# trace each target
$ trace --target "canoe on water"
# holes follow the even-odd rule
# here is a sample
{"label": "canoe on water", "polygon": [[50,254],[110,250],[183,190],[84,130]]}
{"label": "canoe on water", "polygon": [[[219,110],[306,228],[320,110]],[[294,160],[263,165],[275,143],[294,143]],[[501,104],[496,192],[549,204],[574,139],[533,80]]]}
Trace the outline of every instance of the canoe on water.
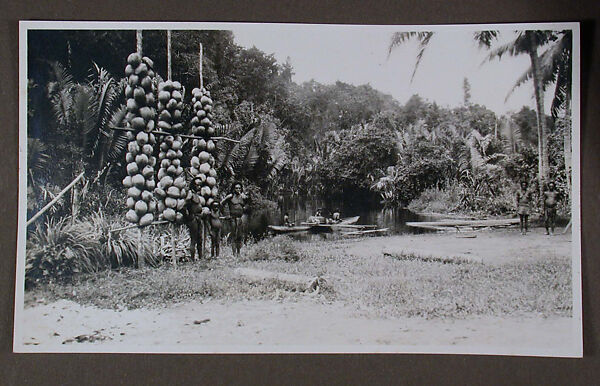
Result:
{"label": "canoe on water", "polygon": [[311,230],[316,232],[321,231],[330,231],[334,229],[341,228],[355,224],[359,220],[360,216],[353,216],[355,217],[350,217],[342,219],[338,223],[325,224],[327,223],[321,224],[322,223],[317,224],[305,223],[301,223],[304,225],[311,225]]}
{"label": "canoe on water", "polygon": [[299,232],[306,231],[310,230],[311,226],[286,226],[284,225],[280,226],[274,225],[270,225],[269,224],[268,229],[275,233],[286,233]]}

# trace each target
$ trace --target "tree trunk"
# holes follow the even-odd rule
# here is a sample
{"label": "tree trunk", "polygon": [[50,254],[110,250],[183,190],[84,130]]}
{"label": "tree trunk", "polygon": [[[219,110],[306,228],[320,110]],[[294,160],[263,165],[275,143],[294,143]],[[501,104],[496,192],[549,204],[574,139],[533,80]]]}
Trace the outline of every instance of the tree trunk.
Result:
{"label": "tree trunk", "polygon": [[566,104],[564,130],[564,155],[565,173],[568,192],[568,201],[570,204],[571,194],[571,159],[572,155],[571,140],[571,129],[572,125],[571,116],[571,96],[568,92],[566,100]]}
{"label": "tree trunk", "polygon": [[529,35],[530,45],[529,54],[532,66],[533,73],[534,93],[536,101],[538,132],[538,151],[539,155],[538,164],[538,178],[540,193],[543,194],[544,184],[549,178],[549,166],[547,144],[547,133],[544,108],[544,93],[538,54],[537,53],[537,46],[534,40],[533,32],[527,32]]}
{"label": "tree trunk", "polygon": [[170,80],[172,79],[172,72],[171,51],[171,31],[167,29],[167,79]]}

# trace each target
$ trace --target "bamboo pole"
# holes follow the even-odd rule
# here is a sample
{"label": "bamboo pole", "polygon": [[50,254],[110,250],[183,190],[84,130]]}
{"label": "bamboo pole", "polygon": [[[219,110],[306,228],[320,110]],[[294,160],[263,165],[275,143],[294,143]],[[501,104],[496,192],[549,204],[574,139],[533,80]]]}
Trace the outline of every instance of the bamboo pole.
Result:
{"label": "bamboo pole", "polygon": [[203,58],[203,47],[202,43],[199,43],[199,81],[200,89],[204,88],[203,87],[203,62],[202,64]]}
{"label": "bamboo pole", "polygon": [[137,246],[138,264],[138,268],[144,267],[145,265],[145,258],[143,254],[142,243],[142,231],[139,227],[138,230],[138,241]]}
{"label": "bamboo pole", "polygon": [[142,30],[136,30],[136,50],[138,54],[142,55]]}
{"label": "bamboo pole", "polygon": [[171,30],[167,30],[167,79],[170,80],[172,79],[172,74],[171,47]]}
{"label": "bamboo pole", "polygon": [[[116,232],[141,227],[137,224],[133,224],[135,225],[131,225],[123,227],[117,228],[110,230],[110,232]],[[148,225],[158,225],[168,223],[168,221],[155,221]]]}
{"label": "bamboo pole", "polygon": [[68,191],[83,177],[85,172],[81,172],[73,181],[62,190],[59,194],[32,217],[27,221],[26,226],[28,226],[36,220],[51,207]]}
{"label": "bamboo pole", "polygon": [[174,266],[177,266],[176,245],[176,240],[175,233],[176,231],[175,224],[171,223],[170,226],[170,233],[172,249],[172,262]]}
{"label": "bamboo pole", "polygon": [[[217,136],[219,137],[210,137],[211,140],[222,140],[236,143],[240,143],[240,141],[239,140],[235,140],[227,137]],[[206,139],[205,137],[190,135],[178,134],[179,136],[183,138],[196,139]],[[120,131],[129,131],[134,132],[135,130],[131,128],[115,127],[110,127],[110,129]],[[158,130],[155,130],[150,132],[156,135],[173,135],[173,134],[166,132]]]}

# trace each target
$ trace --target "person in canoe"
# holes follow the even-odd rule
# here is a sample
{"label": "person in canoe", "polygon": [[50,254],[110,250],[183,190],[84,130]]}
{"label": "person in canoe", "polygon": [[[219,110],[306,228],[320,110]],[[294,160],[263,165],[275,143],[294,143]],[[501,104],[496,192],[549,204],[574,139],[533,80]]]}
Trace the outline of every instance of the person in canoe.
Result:
{"label": "person in canoe", "polygon": [[333,213],[332,216],[331,221],[332,219],[332,223],[339,223],[341,221],[341,217],[340,212],[337,208]]}
{"label": "person in canoe", "polygon": [[247,195],[243,191],[243,187],[241,183],[237,182],[233,184],[232,192],[223,199],[220,204],[222,207],[226,202],[228,205],[233,227],[232,233],[233,235],[233,252],[235,256],[239,256],[240,254],[241,247],[245,239],[246,229],[246,224],[248,223],[249,199]]}
{"label": "person in canoe", "polygon": [[326,219],[322,214],[322,209],[318,209],[315,214],[314,216],[310,216],[307,221],[307,222],[317,224],[322,224],[326,223]]}
{"label": "person in canoe", "polygon": [[294,225],[294,223],[290,222],[289,216],[290,215],[286,212],[283,217],[283,225],[289,227],[295,226]]}

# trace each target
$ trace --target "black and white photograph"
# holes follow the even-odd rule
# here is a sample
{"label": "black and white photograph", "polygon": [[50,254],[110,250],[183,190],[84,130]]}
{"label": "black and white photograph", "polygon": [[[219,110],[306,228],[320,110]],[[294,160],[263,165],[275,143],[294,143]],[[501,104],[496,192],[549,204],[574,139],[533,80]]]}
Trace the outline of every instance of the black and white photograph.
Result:
{"label": "black and white photograph", "polygon": [[580,40],[578,23],[426,25],[355,25],[252,23],[20,21],[19,26],[19,210],[13,351],[24,353],[384,353],[472,354],[565,357],[582,357],[580,165]]}

